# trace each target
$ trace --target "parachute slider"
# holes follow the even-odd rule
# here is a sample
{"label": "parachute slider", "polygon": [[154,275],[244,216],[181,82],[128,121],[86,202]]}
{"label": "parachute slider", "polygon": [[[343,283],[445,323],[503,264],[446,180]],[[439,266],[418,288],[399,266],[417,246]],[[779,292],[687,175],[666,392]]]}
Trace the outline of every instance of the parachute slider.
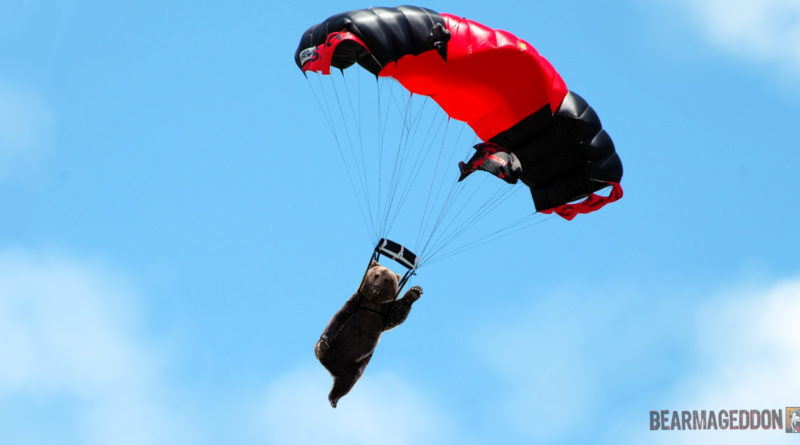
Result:
{"label": "parachute slider", "polygon": [[378,243],[375,249],[374,254],[378,256],[382,254],[392,259],[410,270],[415,270],[418,265],[418,257],[412,252],[401,245],[388,239],[382,238]]}

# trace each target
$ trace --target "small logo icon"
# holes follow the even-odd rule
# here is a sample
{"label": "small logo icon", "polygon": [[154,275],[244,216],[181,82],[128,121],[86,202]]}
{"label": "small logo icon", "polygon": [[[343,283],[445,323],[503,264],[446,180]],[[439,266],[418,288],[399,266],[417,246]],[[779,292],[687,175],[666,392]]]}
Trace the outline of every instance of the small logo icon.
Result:
{"label": "small logo icon", "polygon": [[316,47],[307,48],[300,52],[299,57],[301,66],[310,60],[316,60],[319,56],[317,50],[316,52]]}
{"label": "small logo icon", "polygon": [[800,407],[786,407],[786,433],[800,433]]}

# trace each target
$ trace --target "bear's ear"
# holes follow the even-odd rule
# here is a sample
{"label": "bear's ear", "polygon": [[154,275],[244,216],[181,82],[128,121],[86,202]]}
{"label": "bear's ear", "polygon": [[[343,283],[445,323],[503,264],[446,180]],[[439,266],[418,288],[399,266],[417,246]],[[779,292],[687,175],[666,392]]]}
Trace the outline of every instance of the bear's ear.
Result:
{"label": "bear's ear", "polygon": [[370,263],[369,266],[370,269],[381,265],[378,262],[373,259]]}
{"label": "bear's ear", "polygon": [[395,273],[396,279],[397,279],[397,283],[398,283],[402,280],[402,276],[400,275]]}

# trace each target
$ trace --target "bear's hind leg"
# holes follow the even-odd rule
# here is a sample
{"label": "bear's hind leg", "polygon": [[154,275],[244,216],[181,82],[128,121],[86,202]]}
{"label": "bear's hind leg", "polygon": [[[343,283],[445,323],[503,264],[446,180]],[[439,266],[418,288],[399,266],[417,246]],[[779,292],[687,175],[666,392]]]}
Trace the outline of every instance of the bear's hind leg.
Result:
{"label": "bear's hind leg", "polygon": [[336,408],[339,399],[349,392],[362,375],[367,364],[372,355],[371,353],[366,359],[361,361],[345,373],[338,375],[333,375],[334,383],[328,397],[332,407]]}
{"label": "bear's hind leg", "polygon": [[352,389],[357,379],[351,374],[341,376],[334,376],[334,383],[328,397],[332,407],[336,408],[339,399],[348,393]]}

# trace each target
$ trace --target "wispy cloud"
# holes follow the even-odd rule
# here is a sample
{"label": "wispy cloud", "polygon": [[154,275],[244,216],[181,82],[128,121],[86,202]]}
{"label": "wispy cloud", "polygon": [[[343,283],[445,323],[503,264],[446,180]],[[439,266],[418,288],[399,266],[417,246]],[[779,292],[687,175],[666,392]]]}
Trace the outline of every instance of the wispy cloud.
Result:
{"label": "wispy cloud", "polygon": [[[52,426],[65,424],[77,443],[102,444],[183,443],[189,438],[179,410],[170,405],[169,392],[166,387],[160,358],[137,335],[133,293],[122,277],[103,267],[65,257],[19,251],[0,251],[0,396],[0,408],[7,411],[10,404],[26,400],[37,400],[51,409],[21,423],[10,424],[7,419],[0,420],[4,437],[16,437],[26,442],[39,443]],[[65,434],[57,439],[57,443],[71,443]]]}
{"label": "wispy cloud", "polygon": [[543,299],[537,302],[532,309],[482,333],[477,340],[479,351],[490,371],[499,377],[495,382],[496,395],[489,405],[497,408],[495,414],[523,437],[535,438],[546,443],[563,438],[574,425],[569,416],[562,415],[576,406],[589,407],[597,405],[597,393],[584,351],[590,344],[582,340],[593,329],[587,324],[583,324],[579,320],[589,321],[577,314],[573,317],[568,315],[568,298],[559,303],[553,300]]}
{"label": "wispy cloud", "polygon": [[[519,437],[543,443],[584,442],[589,436],[594,443],[661,443],[665,444],[752,443],[783,443],[786,433],[773,431],[650,432],[648,418],[649,410],[781,409],[800,403],[800,391],[794,383],[800,373],[800,344],[797,327],[800,316],[800,279],[765,284],[736,283],[735,287],[704,296],[680,291],[652,290],[661,287],[651,282],[650,290],[610,292],[603,286],[587,290],[572,289],[543,295],[501,323],[489,326],[478,338],[479,353],[496,378],[491,384],[496,388],[496,397],[487,404]],[[589,416],[577,421],[577,415]]]}
{"label": "wispy cloud", "polygon": [[787,78],[795,82],[800,74],[800,1],[794,0],[681,0],[675,4],[679,5],[686,11],[699,30],[715,45],[732,54],[775,70]]}
{"label": "wispy cloud", "polygon": [[[599,428],[605,422],[598,417],[623,413],[624,408],[643,386],[649,385],[649,367],[656,366],[652,356],[666,343],[680,336],[680,323],[668,328],[666,324],[675,311],[669,307],[670,302],[653,295],[637,296],[635,292],[598,285],[594,288],[557,290],[538,296],[523,307],[511,310],[506,319],[489,325],[476,337],[477,352],[490,371],[495,394],[488,404],[487,415],[497,416],[496,421],[506,425],[514,438],[542,443],[585,442],[602,443],[607,428]],[[575,416],[590,416],[579,422]]]}
{"label": "wispy cloud", "polygon": [[386,373],[367,373],[350,393],[342,399],[336,409],[331,408],[327,400],[332,380],[321,366],[317,369],[297,369],[281,376],[272,381],[266,393],[259,420],[270,443],[316,444],[324,443],[371,444],[408,444],[453,443],[453,430],[451,422],[428,400],[420,394],[414,385],[395,375]]}
{"label": "wispy cloud", "polygon": [[[800,316],[800,280],[789,280],[758,290],[734,290],[723,292],[704,303],[696,313],[696,325],[695,360],[688,372],[678,379],[664,402],[664,409],[682,410],[779,409],[800,404],[800,392],[797,382],[800,371],[800,345],[798,328]],[[715,444],[786,443],[786,434],[781,431],[713,431],[697,432],[684,431],[666,435],[662,432],[649,432],[645,438],[648,443],[681,444]]]}
{"label": "wispy cloud", "polygon": [[28,168],[35,164],[50,147],[53,139],[56,120],[55,112],[40,93],[33,89],[15,86],[0,82],[0,178],[13,172]]}

